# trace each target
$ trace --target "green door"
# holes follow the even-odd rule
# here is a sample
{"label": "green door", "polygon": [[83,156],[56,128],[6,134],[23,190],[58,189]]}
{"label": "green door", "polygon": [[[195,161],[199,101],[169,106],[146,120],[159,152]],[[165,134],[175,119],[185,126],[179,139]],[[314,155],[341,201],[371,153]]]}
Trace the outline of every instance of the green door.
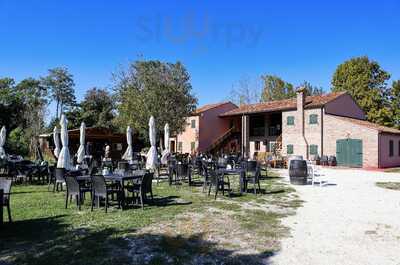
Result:
{"label": "green door", "polygon": [[341,139],[336,141],[336,154],[337,164],[341,166],[358,167],[362,167],[362,140],[358,139]]}

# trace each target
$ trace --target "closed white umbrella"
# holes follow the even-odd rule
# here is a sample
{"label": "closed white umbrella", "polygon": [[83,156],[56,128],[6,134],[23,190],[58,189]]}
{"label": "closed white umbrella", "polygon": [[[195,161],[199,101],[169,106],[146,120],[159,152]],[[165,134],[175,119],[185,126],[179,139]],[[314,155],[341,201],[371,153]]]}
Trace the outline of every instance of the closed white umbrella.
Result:
{"label": "closed white umbrella", "polygon": [[158,162],[158,158],[156,146],[156,134],[155,121],[153,116],[152,115],[149,121],[149,137],[151,146],[150,149],[147,154],[146,164],[146,168],[149,169],[156,169],[157,167]]}
{"label": "closed white umbrella", "polygon": [[63,168],[67,170],[71,170],[71,166],[70,155],[68,147],[68,137],[67,124],[67,120],[64,114],[63,114],[60,121],[61,129],[61,138],[62,148],[59,155],[57,164],[57,168]]}
{"label": "closed white umbrella", "polygon": [[59,131],[57,127],[55,125],[53,132],[53,139],[55,147],[54,152],[55,157],[58,158],[59,156],[60,150],[60,146]]}
{"label": "closed white umbrella", "polygon": [[80,145],[77,154],[77,161],[78,163],[82,163],[84,161],[85,155],[85,133],[86,127],[84,122],[82,122],[80,128]]}
{"label": "closed white umbrella", "polygon": [[161,160],[161,163],[165,165],[168,161],[168,157],[170,153],[169,140],[169,136],[170,134],[169,129],[169,125],[170,124],[166,123],[164,129],[164,142],[165,150],[163,152]]}
{"label": "closed white umbrella", "polygon": [[7,155],[6,154],[4,148],[5,143],[6,139],[6,130],[5,126],[3,126],[0,132],[0,157],[3,158]]}
{"label": "closed white umbrella", "polygon": [[133,156],[132,141],[132,130],[130,126],[128,126],[127,129],[126,133],[127,139],[127,145],[128,145],[126,150],[122,157],[122,159],[126,160],[128,161],[133,160]]}

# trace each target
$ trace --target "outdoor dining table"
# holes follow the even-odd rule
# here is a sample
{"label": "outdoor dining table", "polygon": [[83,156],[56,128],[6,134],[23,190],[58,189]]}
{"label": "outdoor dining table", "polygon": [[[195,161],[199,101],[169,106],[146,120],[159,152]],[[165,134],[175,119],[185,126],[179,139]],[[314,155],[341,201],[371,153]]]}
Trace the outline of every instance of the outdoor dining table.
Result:
{"label": "outdoor dining table", "polygon": [[217,174],[221,175],[223,179],[226,176],[239,176],[240,188],[240,193],[241,195],[244,191],[244,180],[246,176],[246,170],[241,168],[221,168],[217,169]]}
{"label": "outdoor dining table", "polygon": [[[140,179],[146,174],[146,170],[137,170],[127,174],[115,173],[105,174],[103,175],[106,181],[114,182],[119,184],[123,192],[122,193],[121,203],[123,208],[126,206],[125,189],[125,185],[126,181],[132,180],[136,180]],[[83,175],[79,176],[75,176],[79,183],[80,182],[87,182],[91,180],[91,176],[89,175]]]}

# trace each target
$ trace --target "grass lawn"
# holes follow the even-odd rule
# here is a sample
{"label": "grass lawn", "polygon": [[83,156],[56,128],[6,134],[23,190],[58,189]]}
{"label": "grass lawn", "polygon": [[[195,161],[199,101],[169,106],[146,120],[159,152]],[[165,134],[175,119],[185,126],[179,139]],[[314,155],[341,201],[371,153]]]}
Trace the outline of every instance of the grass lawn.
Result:
{"label": "grass lawn", "polygon": [[384,172],[395,173],[400,173],[400,167],[395,167],[397,168],[388,168],[384,170]]}
{"label": "grass lawn", "polygon": [[202,193],[201,187],[190,187],[186,184],[169,187],[165,182],[154,184],[155,204],[147,207],[143,210],[135,208],[122,211],[112,207],[107,214],[101,209],[96,209],[91,213],[88,199],[80,212],[73,203],[65,210],[63,192],[55,193],[47,191],[47,186],[27,185],[14,185],[12,191],[12,208],[13,224],[6,223],[0,230],[0,264],[217,264],[259,264],[265,261],[279,249],[279,242],[281,238],[288,235],[288,229],[281,224],[281,219],[295,212],[302,202],[290,187],[285,184],[277,176],[262,181],[263,195],[246,194],[242,196],[223,197],[222,194],[216,201]]}
{"label": "grass lawn", "polygon": [[379,187],[393,190],[397,190],[400,191],[400,182],[378,182],[375,184]]}

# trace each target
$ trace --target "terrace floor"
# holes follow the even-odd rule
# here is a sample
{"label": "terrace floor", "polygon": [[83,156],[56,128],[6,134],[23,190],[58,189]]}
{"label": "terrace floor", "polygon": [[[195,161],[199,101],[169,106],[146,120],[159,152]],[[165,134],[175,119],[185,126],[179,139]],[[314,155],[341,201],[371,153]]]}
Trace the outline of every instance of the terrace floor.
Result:
{"label": "terrace floor", "polygon": [[[291,237],[285,238],[282,243],[282,250],[271,258],[274,264],[330,265],[335,264],[357,265],[362,264],[396,265],[400,265],[400,190],[392,189],[398,186],[388,185],[384,188],[376,186],[376,182],[400,182],[400,174],[347,169],[324,169],[328,180],[332,184],[324,187],[300,186],[294,186],[304,203],[303,207],[299,208],[296,215],[290,216],[284,220],[284,224],[291,228]],[[286,170],[281,173],[287,175]]]}
{"label": "terrace floor", "polygon": [[72,203],[68,209],[64,209],[64,192],[55,193],[47,191],[47,186],[33,185],[15,185],[12,190],[12,213],[14,220],[13,224],[6,223],[0,231],[0,264],[112,264],[268,264],[272,256],[279,250],[281,239],[289,235],[289,229],[282,224],[282,219],[295,213],[302,202],[291,187],[276,175],[262,181],[263,195],[247,194],[243,196],[224,197],[220,196],[216,201],[202,193],[201,187],[189,187],[185,184],[171,187],[164,183],[154,184],[155,204],[147,207],[143,210],[137,208],[125,210],[112,209],[106,214],[102,208],[91,212],[88,199],[80,212]]}

